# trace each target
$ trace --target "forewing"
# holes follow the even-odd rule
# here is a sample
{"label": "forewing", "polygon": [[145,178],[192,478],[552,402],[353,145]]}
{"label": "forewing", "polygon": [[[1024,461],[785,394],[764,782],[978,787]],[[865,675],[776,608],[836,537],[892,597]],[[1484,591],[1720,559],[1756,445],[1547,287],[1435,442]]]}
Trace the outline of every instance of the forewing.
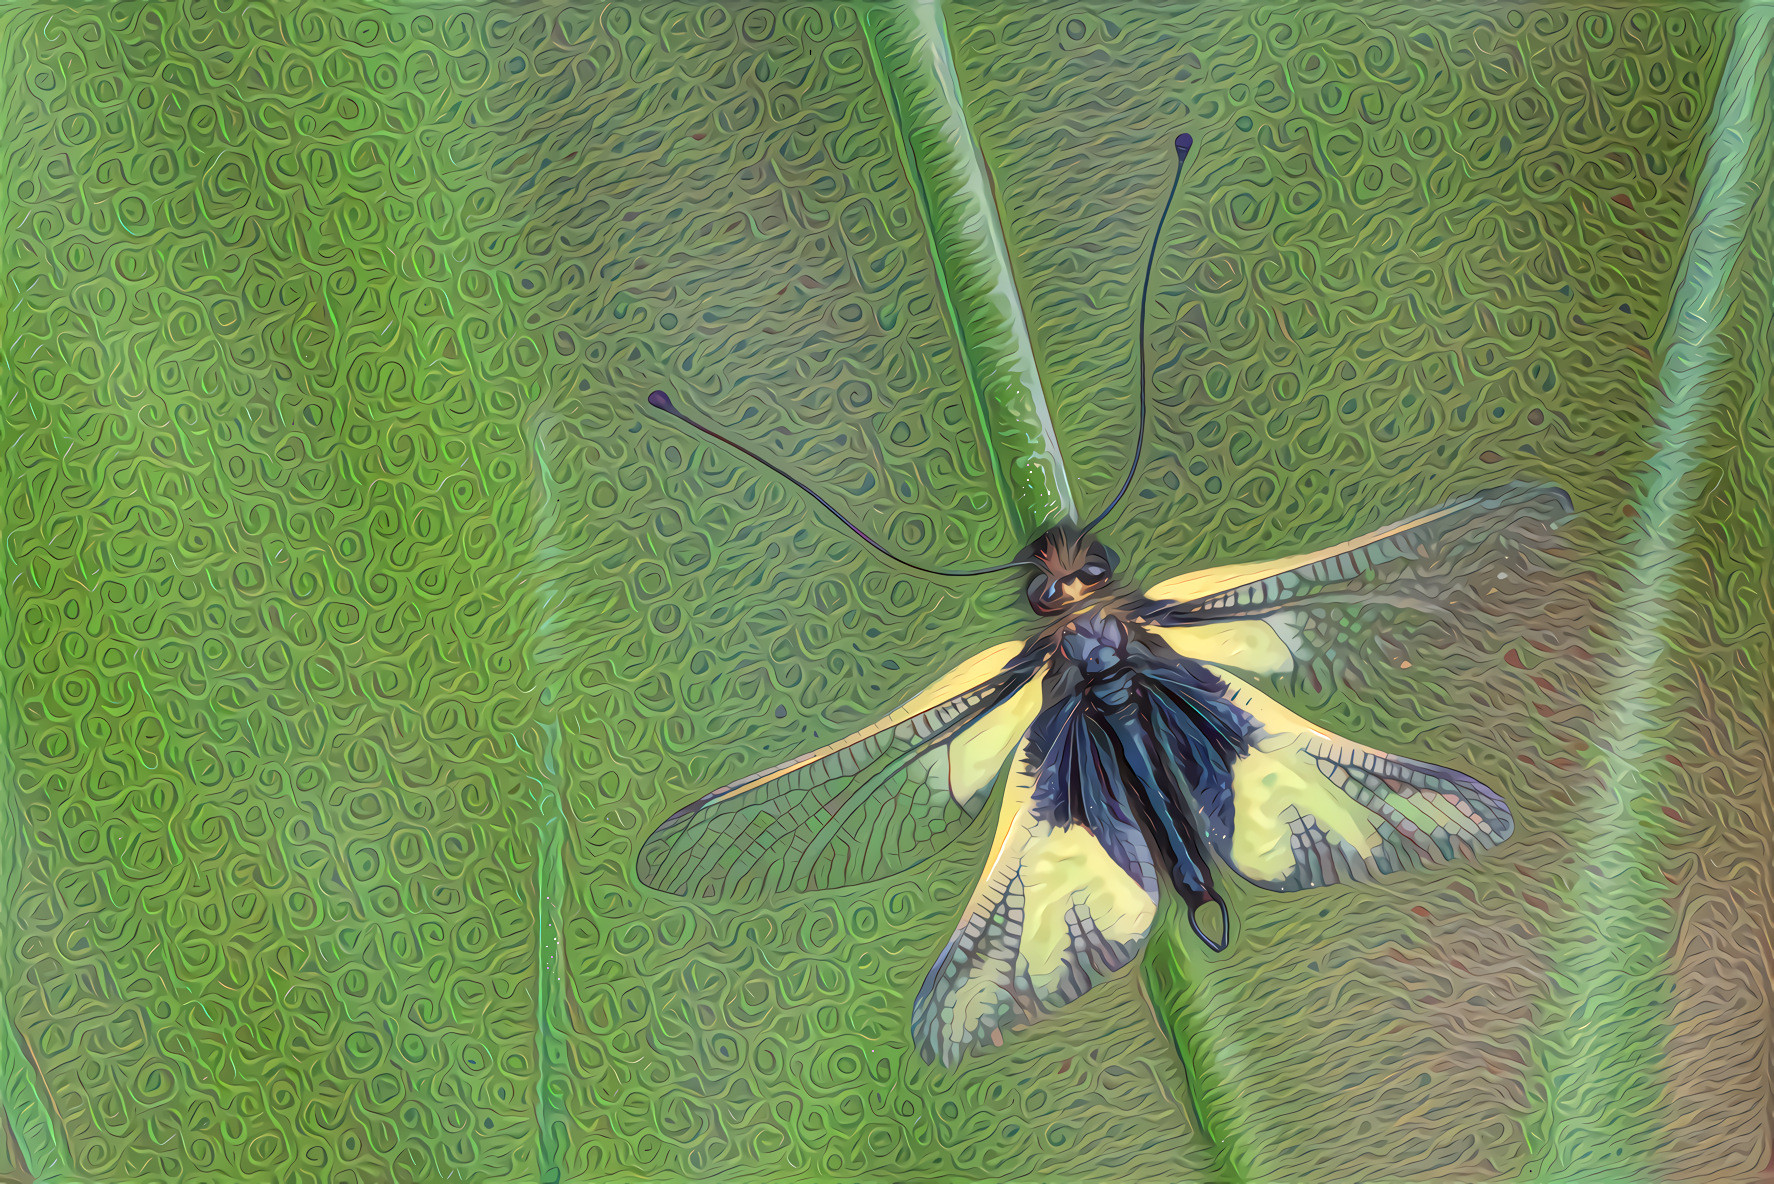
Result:
{"label": "forewing", "polygon": [[1303,555],[1192,572],[1155,585],[1145,594],[1154,603],[1143,612],[1170,646],[1180,654],[1253,674],[1281,674],[1360,635],[1387,640],[1393,627],[1414,628],[1421,620],[1475,610],[1494,615],[1512,606],[1524,608],[1534,599],[1533,583],[1548,567],[1554,527],[1572,512],[1569,496],[1555,487],[1516,483],[1446,504],[1342,544]]}
{"label": "forewing", "polygon": [[1019,643],[1007,643],[971,658],[883,720],[840,741],[719,789],[672,815],[644,842],[637,867],[642,882],[661,891],[707,899],[732,894],[744,883],[767,892],[822,890],[867,882],[902,872],[954,840],[981,810],[1002,767],[1040,709],[1040,657]]}
{"label": "forewing", "polygon": [[1061,827],[1040,819],[1034,801],[1038,776],[1025,745],[1012,762],[992,855],[956,932],[928,974],[913,1006],[913,1039],[925,1060],[953,1067],[965,1053],[1003,1044],[1003,1029],[1034,1022],[1077,997],[1132,960],[1146,940],[1159,897],[1157,872],[1150,852],[1136,825],[1118,829],[1116,846],[1126,866],[1110,856],[1091,829],[1080,822]]}
{"label": "forewing", "polygon": [[1207,810],[1200,815],[1219,856],[1253,884],[1283,892],[1355,881],[1464,858],[1469,859],[1507,839],[1514,828],[1508,807],[1496,793],[1462,772],[1394,755],[1324,732],[1223,669],[1227,699],[1249,718],[1248,751],[1233,762],[1231,823]]}

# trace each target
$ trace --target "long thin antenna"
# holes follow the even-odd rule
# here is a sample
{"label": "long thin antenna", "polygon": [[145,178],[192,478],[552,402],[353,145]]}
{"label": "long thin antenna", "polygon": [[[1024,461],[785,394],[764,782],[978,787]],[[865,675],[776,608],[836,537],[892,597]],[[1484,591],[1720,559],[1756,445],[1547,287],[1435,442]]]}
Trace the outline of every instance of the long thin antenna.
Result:
{"label": "long thin antenna", "polygon": [[695,421],[678,410],[664,391],[656,390],[647,397],[650,405],[673,416],[690,427],[740,452],[793,484],[813,498],[844,525],[875,550],[909,568],[928,575],[943,577],[964,577],[989,574],[1031,564],[1028,560],[1019,560],[981,569],[963,571],[931,569],[912,562],[895,554],[869,536],[807,484],[755,452]]}
{"label": "long thin antenna", "polygon": [[1178,187],[1186,158],[1193,144],[1192,136],[1187,132],[1177,136],[1175,144],[1178,156],[1173,182],[1155,231],[1142,285],[1138,318],[1139,385],[1138,396],[1138,429],[1134,454],[1124,483],[1106,508],[1083,529],[1086,534],[1104,519],[1113,510],[1130,487],[1140,462],[1147,417],[1147,409],[1146,306],[1151,274],[1166,219]]}

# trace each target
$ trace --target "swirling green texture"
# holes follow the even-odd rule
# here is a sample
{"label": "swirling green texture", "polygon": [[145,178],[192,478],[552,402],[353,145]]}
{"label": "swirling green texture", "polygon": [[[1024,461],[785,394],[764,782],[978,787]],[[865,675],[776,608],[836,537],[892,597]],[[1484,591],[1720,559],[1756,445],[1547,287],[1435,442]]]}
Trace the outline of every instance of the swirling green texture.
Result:
{"label": "swirling green texture", "polygon": [[[1198,141],[1153,280],[1151,461],[1105,532],[1136,577],[1331,541],[1443,496],[1515,477],[1559,479],[1578,499],[1568,569],[1486,627],[1397,656],[1357,648],[1283,689],[1300,710],[1356,738],[1473,770],[1511,799],[1519,834],[1484,865],[1410,881],[1289,898],[1238,892],[1237,947],[1221,960],[1172,942],[1065,1012],[951,1073],[925,1067],[907,1043],[909,1002],[980,868],[988,827],[912,874],[869,888],[750,907],[689,905],[638,886],[632,859],[651,825],[695,794],[872,720],[946,664],[1030,627],[1013,582],[916,582],[834,528],[791,489],[637,404],[655,386],[799,471],[905,552],[960,566],[1016,547],[925,219],[860,13],[844,5],[0,5],[0,369],[4,438],[5,963],[4,1174],[82,1180],[1444,1179],[1597,1174],[1720,1179],[1767,1163],[1770,621],[1774,232],[1765,128],[1740,149],[1764,196],[1742,211],[1741,249],[1710,299],[1702,378],[1670,341],[1739,11],[1734,5],[948,5],[958,87],[983,153],[1052,417],[1081,510],[1091,514],[1118,482],[1129,446],[1136,281],[1182,129]],[[1659,590],[1653,675],[1630,688],[1644,728],[1620,745],[1620,692],[1645,634],[1646,586]],[[1141,993],[1148,984],[1207,1079],[1195,1083],[1217,1146],[1188,1120],[1186,1071]],[[1679,516],[1679,550],[1644,584],[1645,520]]]}

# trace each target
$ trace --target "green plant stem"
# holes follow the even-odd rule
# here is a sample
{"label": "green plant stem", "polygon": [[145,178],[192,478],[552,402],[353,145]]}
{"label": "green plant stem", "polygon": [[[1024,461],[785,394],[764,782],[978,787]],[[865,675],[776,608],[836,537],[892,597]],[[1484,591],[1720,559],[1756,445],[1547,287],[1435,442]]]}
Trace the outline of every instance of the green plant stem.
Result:
{"label": "green plant stem", "polygon": [[1721,422],[1720,402],[1737,370],[1727,326],[1736,291],[1767,283],[1767,275],[1734,277],[1744,259],[1745,240],[1774,176],[1774,3],[1742,7],[1708,122],[1682,254],[1660,342],[1658,380],[1647,405],[1644,435],[1651,447],[1639,477],[1632,533],[1624,542],[1620,596],[1608,614],[1619,626],[1598,749],[1606,797],[1580,833],[1573,913],[1555,934],[1551,1005],[1532,1027],[1534,1112],[1524,1125],[1536,1167],[1550,1179],[1598,1172],[1620,1180],[1657,1177],[1658,1113],[1668,1081],[1641,1068],[1657,1062],[1670,1037],[1672,947],[1679,925],[1659,862],[1672,837],[1660,806],[1669,800],[1671,761],[1685,755],[1678,717],[1683,707],[1670,699],[1672,638],[1689,626],[1677,606],[1695,595],[1685,588],[1700,564],[1690,544],[1699,513],[1709,436]]}
{"label": "green plant stem", "polygon": [[1026,537],[1076,514],[1053,424],[1050,417],[986,164],[968,123],[941,6],[936,0],[905,0],[862,9],[870,50],[929,235],[938,282],[958,340],[995,474],[1016,526]]}
{"label": "green plant stem", "polygon": [[[1027,535],[1076,514],[1018,294],[986,163],[969,127],[938,0],[907,0],[864,9],[869,44],[929,232],[940,287],[953,317],[998,479],[1018,525]],[[1163,968],[1157,976],[1147,971],[1153,1007],[1188,1068],[1192,1086],[1204,1066],[1197,1063],[1204,1033],[1186,951],[1160,922],[1146,960]],[[1236,1125],[1214,1115],[1205,1099],[1192,1099],[1195,1121],[1224,1148],[1232,1145]]]}

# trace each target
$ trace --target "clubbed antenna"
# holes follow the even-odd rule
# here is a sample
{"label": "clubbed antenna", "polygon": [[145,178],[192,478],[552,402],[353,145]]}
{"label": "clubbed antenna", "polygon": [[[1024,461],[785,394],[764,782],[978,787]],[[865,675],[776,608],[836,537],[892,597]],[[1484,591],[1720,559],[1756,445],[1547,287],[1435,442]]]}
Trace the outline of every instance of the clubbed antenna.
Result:
{"label": "clubbed antenna", "polygon": [[1146,306],[1151,274],[1166,218],[1175,196],[1186,159],[1193,144],[1192,135],[1183,132],[1176,140],[1177,164],[1171,188],[1158,221],[1146,267],[1141,293],[1138,320],[1138,356],[1139,360],[1138,425],[1134,454],[1124,483],[1106,508],[1083,529],[1088,532],[1107,517],[1131,486],[1140,461],[1147,418],[1147,389],[1148,383],[1146,349]]}
{"label": "clubbed antenna", "polygon": [[941,577],[964,577],[988,574],[1028,565],[1028,561],[1022,559],[986,568],[965,571],[932,569],[919,565],[893,553],[858,527],[807,484],[765,458],[688,417],[675,406],[666,392],[657,390],[647,397],[650,405],[673,416],[690,427],[736,450],[792,483],[815,500],[864,542],[888,558],[923,574]]}

